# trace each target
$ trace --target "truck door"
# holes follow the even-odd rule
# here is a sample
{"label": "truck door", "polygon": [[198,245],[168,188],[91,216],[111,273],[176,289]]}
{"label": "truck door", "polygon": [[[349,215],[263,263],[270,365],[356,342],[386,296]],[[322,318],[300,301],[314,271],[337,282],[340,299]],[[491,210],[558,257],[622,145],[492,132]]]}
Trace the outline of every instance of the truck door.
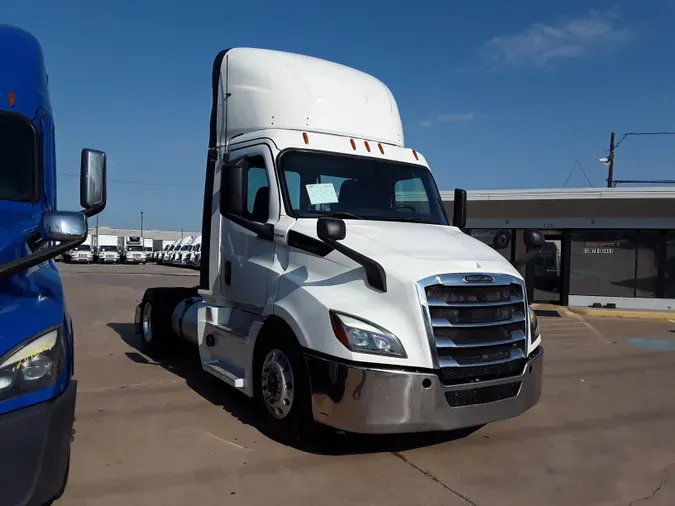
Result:
{"label": "truck door", "polygon": [[[254,232],[227,219],[222,219],[221,261],[221,290],[232,304],[259,313],[263,311],[267,297],[267,281],[274,259],[274,242],[260,237]],[[269,148],[263,144],[233,151],[228,155],[231,163],[244,163],[247,168],[247,193],[245,218],[254,222],[275,224],[279,218],[278,194],[272,156]]]}

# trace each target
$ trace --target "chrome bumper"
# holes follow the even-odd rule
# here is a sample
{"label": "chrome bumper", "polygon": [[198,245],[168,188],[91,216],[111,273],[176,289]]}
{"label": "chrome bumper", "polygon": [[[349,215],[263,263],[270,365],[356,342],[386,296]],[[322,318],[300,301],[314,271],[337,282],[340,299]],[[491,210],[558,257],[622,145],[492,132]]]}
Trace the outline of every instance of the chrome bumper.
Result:
{"label": "chrome bumper", "polygon": [[540,347],[530,357],[519,376],[467,384],[444,386],[435,373],[390,370],[340,363],[309,354],[305,356],[311,381],[313,417],[317,422],[342,430],[359,433],[382,434],[436,431],[446,431],[476,426],[517,416],[534,406],[541,396],[544,348]]}

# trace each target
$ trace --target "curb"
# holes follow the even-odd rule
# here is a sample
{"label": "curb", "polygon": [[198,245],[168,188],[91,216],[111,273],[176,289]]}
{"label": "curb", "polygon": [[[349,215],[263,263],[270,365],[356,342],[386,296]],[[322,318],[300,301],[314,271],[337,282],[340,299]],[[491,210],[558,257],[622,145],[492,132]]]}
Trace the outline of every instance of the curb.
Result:
{"label": "curb", "polygon": [[660,311],[638,310],[609,309],[603,308],[569,307],[567,309],[570,313],[586,316],[606,318],[624,318],[637,319],[660,320],[675,320],[675,311]]}
{"label": "curb", "polygon": [[555,305],[551,304],[533,303],[531,305],[532,309],[537,310],[554,311],[560,314],[561,317],[574,317],[575,313],[571,312],[568,307]]}

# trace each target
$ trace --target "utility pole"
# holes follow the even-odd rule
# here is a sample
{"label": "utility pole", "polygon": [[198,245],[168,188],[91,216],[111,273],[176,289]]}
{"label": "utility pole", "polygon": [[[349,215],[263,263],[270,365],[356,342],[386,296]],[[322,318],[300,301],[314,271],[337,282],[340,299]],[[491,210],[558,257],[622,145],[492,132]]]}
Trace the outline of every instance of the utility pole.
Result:
{"label": "utility pole", "polygon": [[609,188],[613,187],[614,181],[613,175],[614,169],[614,162],[615,140],[615,132],[612,132],[610,138],[610,145],[609,154],[607,158],[608,162],[608,170],[607,187]]}
{"label": "utility pole", "polygon": [[181,227],[181,239],[183,239],[183,227]]}
{"label": "utility pole", "polygon": [[[143,248],[145,248],[144,238],[143,225],[143,211],[141,211],[140,214],[140,226],[141,236]],[[143,249],[144,251],[146,250],[144,249]]]}

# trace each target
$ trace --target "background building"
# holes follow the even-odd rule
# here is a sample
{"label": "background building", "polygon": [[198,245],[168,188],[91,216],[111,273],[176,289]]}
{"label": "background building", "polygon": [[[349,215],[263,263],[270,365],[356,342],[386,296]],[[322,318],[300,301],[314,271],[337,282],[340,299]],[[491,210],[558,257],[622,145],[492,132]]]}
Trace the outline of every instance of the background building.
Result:
{"label": "background building", "polygon": [[[526,227],[540,229],[545,233],[547,244],[535,260],[521,270],[527,281],[530,301],[576,306],[602,306],[643,309],[675,309],[675,188],[584,188],[576,189],[468,191],[467,232],[496,248],[509,261],[526,253],[521,234]],[[448,216],[452,218],[454,192],[441,192]]]}

